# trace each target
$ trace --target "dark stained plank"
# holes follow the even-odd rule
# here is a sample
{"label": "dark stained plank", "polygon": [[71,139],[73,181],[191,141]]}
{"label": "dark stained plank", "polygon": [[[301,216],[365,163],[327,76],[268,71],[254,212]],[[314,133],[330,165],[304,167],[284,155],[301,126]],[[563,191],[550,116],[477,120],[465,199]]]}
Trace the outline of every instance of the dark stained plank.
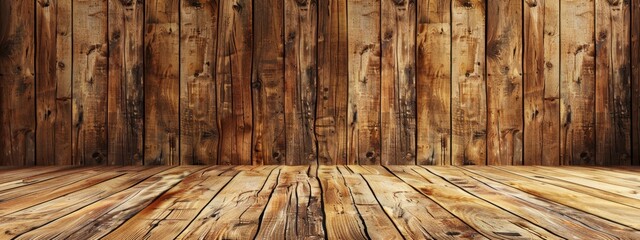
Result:
{"label": "dark stained plank", "polygon": [[318,162],[322,164],[347,164],[347,123],[348,71],[347,20],[347,0],[318,0],[318,55],[317,64],[318,72],[316,112],[315,132],[316,130]]}
{"label": "dark stained plank", "polygon": [[231,1],[219,1],[218,30],[216,52],[216,70],[215,74],[216,84],[217,113],[220,135],[218,164],[229,164],[242,165],[251,164],[252,135],[253,125],[251,87],[251,72],[253,48],[253,38],[252,19],[253,9],[251,0],[235,0]]}
{"label": "dark stained plank", "polygon": [[348,112],[347,158],[349,164],[379,164],[381,151],[380,116],[381,86],[380,71],[381,64],[380,59],[381,55],[380,42],[380,0],[369,1],[361,0],[348,0],[347,5],[347,11],[349,71]]}
{"label": "dark stained plank", "polygon": [[544,227],[550,231],[566,239],[583,239],[587,238],[610,239],[617,237],[632,239],[634,235],[639,233],[635,230],[566,206],[558,203],[534,196],[475,174],[460,169],[439,167],[431,167],[426,169],[437,175],[442,177],[450,183],[455,185],[482,199],[524,218],[531,222]]}
{"label": "dark stained plank", "polygon": [[284,10],[285,1],[279,0],[255,1],[253,17],[254,27],[254,53],[252,79],[254,125],[252,153],[252,163],[257,165],[268,164],[284,164],[287,144],[287,139],[285,127],[285,90],[284,41],[283,37],[284,31]]}
{"label": "dark stained plank", "polygon": [[561,141],[560,156],[562,165],[589,164],[595,164],[595,100],[595,81],[594,10],[594,0],[560,0],[562,18],[561,25],[561,115]]}
{"label": "dark stained plank", "polygon": [[417,164],[424,165],[446,165],[451,164],[451,42],[451,0],[430,1],[426,0],[418,0],[417,5],[417,28],[416,78],[417,132]]}
{"label": "dark stained plank", "polygon": [[73,52],[72,113],[73,117],[72,134],[72,153],[74,165],[90,165],[107,164],[108,158],[107,117],[108,65],[107,20],[108,6],[107,1],[93,1],[73,0]]}
{"label": "dark stained plank", "polygon": [[317,21],[318,9],[316,1],[306,1],[284,0],[285,11],[284,28],[285,44],[285,86],[284,99],[286,131],[286,163],[290,165],[299,164],[309,164],[317,161],[317,153],[315,135],[316,93],[317,79]]}
{"label": "dark stained plank", "polygon": [[276,186],[272,194],[261,218],[260,228],[256,236],[257,239],[275,239],[285,237],[289,239],[324,239],[325,235],[323,227],[323,217],[321,191],[318,179],[308,176],[309,166],[288,166],[282,168],[282,172],[279,176]]}
{"label": "dark stained plank", "polygon": [[381,73],[381,137],[382,141],[381,156],[381,164],[416,164],[416,59],[416,1],[403,1],[381,0],[381,26],[382,39],[381,44],[381,60],[382,64]]}
{"label": "dark stained plank", "polygon": [[145,2],[144,69],[144,97],[145,101],[144,110],[144,165],[171,165],[180,164],[179,153],[179,44],[179,0],[150,0]]}
{"label": "dark stained plank", "polygon": [[640,209],[610,201],[605,200],[594,196],[552,184],[536,181],[532,179],[491,167],[487,168],[471,167],[466,167],[465,169],[487,178],[488,178],[532,195],[565,205],[614,222],[623,225],[636,229],[640,229],[640,224],[636,219],[640,213]]}
{"label": "dark stained plank", "polygon": [[523,66],[524,76],[524,157],[523,161],[524,165],[559,165],[560,129],[559,115],[560,111],[559,99],[560,91],[560,2],[555,0],[542,0],[538,1],[524,1],[524,20],[523,24],[524,50]]}
{"label": "dark stained plank", "polygon": [[0,140],[0,165],[18,166],[35,164],[36,123],[35,88],[35,40],[34,36],[35,14],[35,1],[1,1],[0,6]]}
{"label": "dark stained plank", "polygon": [[244,167],[236,167],[232,169],[230,167],[214,166],[205,169],[188,176],[182,181],[174,187],[160,196],[145,208],[116,229],[108,234],[102,239],[120,239],[128,237],[139,238],[145,237],[151,239],[174,239],[197,215],[200,210],[226,186],[229,182]]}
{"label": "dark stained plank", "polygon": [[215,72],[216,65],[217,25],[219,6],[217,1],[203,0],[181,1],[180,43],[180,163],[185,164],[218,164],[219,139],[220,133],[217,123],[217,110]]}
{"label": "dark stained plank", "polygon": [[325,224],[327,229],[326,236],[330,239],[366,239],[368,235],[369,226],[365,226],[364,220],[358,216],[358,211],[351,196],[350,190],[346,184],[344,179],[335,166],[325,166],[319,166],[318,178],[319,177],[323,192],[322,198],[325,217]]}
{"label": "dark stained plank", "polygon": [[143,133],[144,129],[144,66],[143,62],[144,56],[143,46],[144,28],[144,6],[142,0],[130,1],[108,0],[108,25],[109,53],[108,57],[109,65],[108,74],[109,78],[108,89],[108,160],[110,165],[143,165],[144,153]]}
{"label": "dark stained plank", "polygon": [[486,147],[487,134],[486,123],[487,117],[485,66],[485,13],[486,6],[483,0],[458,0],[452,2],[451,24],[452,32],[451,44],[452,66],[451,70],[452,92],[451,98],[452,130],[452,156],[451,165],[485,165],[487,156]]}
{"label": "dark stained plank", "polygon": [[631,67],[632,81],[631,85],[632,87],[632,108],[631,112],[632,114],[631,118],[632,122],[631,126],[633,165],[640,165],[640,0],[631,0],[631,7],[631,50],[630,63]]}
{"label": "dark stained plank", "polygon": [[599,165],[631,165],[631,137],[630,133],[631,125],[631,110],[630,53],[630,1],[616,1],[596,0],[595,16],[596,50],[595,88],[596,136],[595,163]]}
{"label": "dark stained plank", "polygon": [[282,170],[278,167],[270,166],[258,167],[253,171],[244,171],[240,173],[207,204],[200,212],[196,218],[179,234],[178,239],[202,238],[205,239],[226,239],[249,238],[256,235],[260,222],[260,217],[267,204],[270,196],[276,185],[276,182]]}
{"label": "dark stained plank", "polygon": [[398,166],[389,166],[388,168],[399,178],[419,191],[459,218],[487,238],[494,239],[510,237],[516,237],[530,239],[561,239],[552,233],[510,212],[506,211],[467,192],[450,184],[440,177],[429,172],[422,167]]}
{"label": "dark stained plank", "polygon": [[36,115],[36,154],[35,165],[63,165],[70,164],[72,159],[71,154],[71,96],[72,44],[71,40],[72,36],[71,0],[63,0],[59,1],[36,1],[36,66],[36,106],[37,110]]}
{"label": "dark stained plank", "polygon": [[523,22],[522,1],[502,0],[490,0],[487,4],[487,34],[486,38],[487,80],[487,104],[488,108],[487,123],[487,165],[523,165],[523,160],[523,79],[522,75],[523,69],[523,50],[522,46]]}
{"label": "dark stained plank", "polygon": [[49,201],[38,204],[4,216],[0,217],[0,229],[5,230],[0,233],[1,238],[11,238],[16,237],[37,227],[41,226],[91,204],[131,187],[148,178],[162,171],[167,169],[167,167],[155,167],[139,172],[134,172],[102,182],[91,187],[80,190]]}

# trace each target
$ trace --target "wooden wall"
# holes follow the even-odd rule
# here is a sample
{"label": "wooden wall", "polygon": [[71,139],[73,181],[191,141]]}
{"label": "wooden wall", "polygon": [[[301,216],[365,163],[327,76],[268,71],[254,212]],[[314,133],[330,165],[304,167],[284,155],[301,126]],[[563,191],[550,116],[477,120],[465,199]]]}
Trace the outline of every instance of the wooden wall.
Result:
{"label": "wooden wall", "polygon": [[377,164],[576,165],[581,164],[618,165],[640,164],[640,1],[587,0],[201,0],[32,0],[0,2],[0,165],[75,165],[254,164]]}

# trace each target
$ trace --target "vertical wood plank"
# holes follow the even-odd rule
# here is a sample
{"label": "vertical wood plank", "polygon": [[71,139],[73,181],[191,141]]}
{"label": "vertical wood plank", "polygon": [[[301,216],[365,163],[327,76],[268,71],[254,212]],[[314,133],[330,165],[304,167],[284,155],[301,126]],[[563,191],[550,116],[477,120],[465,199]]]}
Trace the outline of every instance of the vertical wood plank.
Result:
{"label": "vertical wood plank", "polygon": [[144,123],[143,68],[144,2],[140,0],[126,2],[117,0],[109,0],[108,22],[109,36],[109,58],[108,111],[108,147],[109,165],[142,165],[144,153],[143,139]]}
{"label": "vertical wood plank", "polygon": [[363,0],[349,0],[347,4],[348,28],[349,76],[348,113],[348,164],[379,164],[381,148],[380,123],[380,51],[380,0],[367,1]]}
{"label": "vertical wood plank", "polygon": [[578,164],[594,164],[595,150],[595,80],[594,15],[594,0],[561,0],[561,15],[563,19],[561,23],[561,120],[561,157],[563,165]]}
{"label": "vertical wood plank", "polygon": [[215,93],[216,89],[215,77],[217,33],[218,2],[209,0],[181,1],[180,42],[180,158],[181,164],[217,164],[218,152],[219,131],[216,121],[217,106]]}
{"label": "vertical wood plank", "polygon": [[317,75],[316,63],[317,59],[317,1],[307,1],[285,0],[285,95],[286,149],[287,153],[286,158],[286,164],[302,164],[315,163],[317,159],[317,154],[315,134],[316,87]]}
{"label": "vertical wood plank", "polygon": [[416,1],[409,1],[381,0],[381,7],[381,50],[382,54],[381,59],[382,63],[381,76],[381,133],[382,137],[381,162],[385,164],[416,164],[416,79],[415,75],[416,71],[415,59],[416,49]]}
{"label": "vertical wood plank", "polygon": [[631,106],[630,57],[630,1],[618,1],[596,0],[596,31],[596,69],[595,84],[596,138],[595,162],[599,165],[629,165],[631,161],[631,121],[630,110]]}
{"label": "vertical wood plank", "polygon": [[633,161],[633,165],[640,165],[640,0],[632,0],[631,7],[632,5],[631,22],[631,56],[632,78],[632,127],[631,125],[632,133],[632,141],[633,145],[632,149]]}
{"label": "vertical wood plank", "polygon": [[485,2],[480,0],[457,0],[452,2],[452,113],[452,126],[453,130],[452,141],[452,165],[486,165],[486,92],[485,69]]}
{"label": "vertical wood plank", "polygon": [[487,149],[487,160],[489,165],[522,165],[523,143],[523,114],[522,47],[522,1],[510,0],[490,0],[487,4],[487,41],[486,45],[487,63],[487,104],[488,108]]}
{"label": "vertical wood plank", "polygon": [[451,0],[433,1],[419,0],[417,16],[418,31],[417,36],[417,73],[416,77],[417,83],[416,95],[417,107],[417,163],[423,165],[447,165],[451,163],[451,33]]}
{"label": "vertical wood plank", "polygon": [[255,44],[253,66],[252,80],[254,125],[253,144],[252,148],[253,152],[252,160],[253,164],[284,164],[286,148],[284,75],[284,0],[262,0],[254,2],[254,40]]}
{"label": "vertical wood plank", "polygon": [[72,81],[71,74],[72,65],[71,60],[71,39],[72,35],[71,0],[62,0],[53,2],[36,1],[36,32],[37,36],[36,57],[36,105],[37,109],[36,118],[37,123],[36,142],[36,165],[66,165],[71,164],[71,85]]}
{"label": "vertical wood plank", "polygon": [[35,48],[34,41],[35,9],[34,5],[35,1],[1,1],[0,6],[0,142],[1,159],[0,165],[12,165],[16,166],[27,165],[34,165],[35,161],[36,124],[35,119],[36,109],[34,95],[35,57],[34,52]]}
{"label": "vertical wood plank", "polygon": [[347,37],[347,12],[346,0],[318,0],[318,72],[316,128],[318,159],[320,163],[330,165],[347,163],[346,158],[347,122],[348,72]]}
{"label": "vertical wood plank", "polygon": [[253,41],[252,34],[252,0],[219,1],[220,12],[218,19],[218,37],[216,67],[216,82],[218,118],[218,127],[221,132],[218,164],[229,164],[251,164],[252,130],[252,120],[251,74]]}
{"label": "vertical wood plank", "polygon": [[73,125],[72,134],[73,164],[84,165],[106,164],[108,148],[107,129],[107,115],[108,67],[107,20],[108,5],[106,1],[73,0],[73,76],[72,105]]}
{"label": "vertical wood plank", "polygon": [[560,79],[559,71],[560,63],[560,41],[559,2],[550,0],[534,1],[526,0],[524,6],[524,87],[524,165],[556,165],[560,164],[559,157],[560,124],[559,120],[560,108],[559,101]]}
{"label": "vertical wood plank", "polygon": [[145,44],[144,72],[145,124],[145,138],[144,165],[172,165],[179,164],[178,152],[179,130],[179,23],[179,0],[150,0],[145,3],[145,34],[144,38]]}

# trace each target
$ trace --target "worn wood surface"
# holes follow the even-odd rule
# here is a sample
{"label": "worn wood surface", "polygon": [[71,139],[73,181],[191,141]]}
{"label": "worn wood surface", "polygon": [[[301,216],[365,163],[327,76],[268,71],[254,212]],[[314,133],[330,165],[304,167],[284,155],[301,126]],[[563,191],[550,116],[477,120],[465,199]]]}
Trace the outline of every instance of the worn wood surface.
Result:
{"label": "worn wood surface", "polygon": [[101,239],[184,239],[198,238],[267,239],[273,238],[336,239],[576,239],[584,238],[615,239],[636,239],[640,237],[640,227],[636,220],[640,198],[622,194],[623,186],[611,184],[612,178],[590,177],[595,175],[637,177],[638,168],[622,169],[582,167],[566,167],[414,166],[376,166],[358,165],[316,166],[206,166],[52,167],[15,169],[4,171],[2,176],[15,180],[0,186],[0,237],[20,239],[57,239],[72,238]]}
{"label": "worn wood surface", "polygon": [[631,126],[632,148],[633,164],[636,165],[640,164],[640,0],[631,0],[631,62],[631,68],[632,80],[631,85],[632,87],[631,92],[632,102],[631,119],[632,123]]}

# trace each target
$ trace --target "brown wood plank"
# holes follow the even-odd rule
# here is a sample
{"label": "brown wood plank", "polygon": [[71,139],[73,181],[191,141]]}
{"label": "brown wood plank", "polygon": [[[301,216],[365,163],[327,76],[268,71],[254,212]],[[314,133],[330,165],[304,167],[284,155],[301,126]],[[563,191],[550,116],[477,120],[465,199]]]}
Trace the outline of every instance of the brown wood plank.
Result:
{"label": "brown wood plank", "polygon": [[317,162],[317,153],[315,135],[316,94],[317,70],[317,19],[318,9],[316,1],[308,1],[284,0],[285,13],[284,26],[285,46],[285,86],[284,99],[286,131],[286,163],[290,165],[297,164],[308,164]]}
{"label": "brown wood plank", "polygon": [[522,45],[523,24],[522,15],[523,1],[497,0],[487,2],[487,41],[486,45],[487,73],[487,104],[488,108],[487,123],[487,165],[523,165],[523,99],[522,56],[523,52]]}
{"label": "brown wood plank", "polygon": [[320,164],[347,164],[347,154],[346,150],[347,144],[347,118],[348,76],[347,15],[346,0],[318,0],[318,56],[317,62],[318,74],[316,112],[316,131],[318,159]]}
{"label": "brown wood plank", "polygon": [[609,221],[546,199],[537,197],[507,186],[470,172],[455,168],[431,167],[426,169],[460,188],[501,208],[507,210],[560,236],[567,239],[588,239],[592,238],[603,239],[612,239],[618,237],[627,239],[631,239],[638,234],[638,231]]}
{"label": "brown wood plank", "polygon": [[452,157],[451,164],[456,165],[486,165],[486,149],[487,117],[485,66],[485,15],[485,2],[480,0],[452,1],[452,46],[451,50],[452,60],[452,93],[451,97],[452,111]]}
{"label": "brown wood plank", "polygon": [[218,125],[221,132],[218,164],[251,164],[252,127],[251,68],[253,49],[252,26],[253,22],[252,17],[253,12],[252,1],[248,0],[239,0],[235,1],[219,1],[218,30],[216,68],[216,86],[218,117]]}
{"label": "brown wood plank", "polygon": [[640,209],[603,199],[587,194],[552,184],[542,182],[491,167],[479,168],[481,167],[466,167],[465,169],[485,177],[520,190],[529,194],[555,202],[583,211],[638,230],[640,229],[640,224],[636,219],[640,213]]}
{"label": "brown wood plank", "polygon": [[188,176],[176,186],[167,191],[138,213],[102,239],[121,239],[127,237],[157,239],[173,239],[196,217],[198,213],[229,182],[241,169],[239,166],[234,168],[219,166],[214,166],[205,169]]}
{"label": "brown wood plank", "polygon": [[35,144],[36,150],[36,165],[62,165],[71,163],[71,70],[71,40],[72,34],[71,29],[72,25],[71,18],[71,0],[64,0],[51,2],[37,2],[36,7],[36,62],[35,66],[36,80],[36,125],[36,140]]}
{"label": "brown wood plank", "polygon": [[560,3],[556,0],[541,0],[539,1],[525,1],[524,8],[524,20],[523,24],[524,50],[523,68],[524,74],[524,155],[523,164],[528,165],[560,165],[559,157],[560,125],[559,119],[560,109],[559,100],[560,86]]}
{"label": "brown wood plank", "polygon": [[217,25],[219,7],[218,2],[207,0],[197,0],[193,1],[182,1],[180,11],[180,30],[181,34],[180,45],[180,160],[181,164],[218,164],[219,139],[220,133],[217,123],[217,110],[216,93],[215,71],[216,65]]}
{"label": "brown wood plank", "polygon": [[594,0],[561,0],[561,15],[563,19],[561,23],[561,146],[560,156],[562,165],[589,164],[595,164],[595,101],[595,81],[594,10]]}
{"label": "brown wood plank", "polygon": [[223,189],[213,198],[190,225],[186,227],[178,237],[178,239],[200,238],[207,239],[216,239],[223,238],[227,239],[248,238],[253,237],[257,233],[261,214],[267,204],[270,195],[275,188],[278,177],[281,173],[280,167],[268,166],[258,168],[254,171],[244,171],[240,173]]}
{"label": "brown wood plank", "polygon": [[387,214],[395,224],[405,238],[414,239],[452,239],[456,238],[473,239],[484,239],[484,237],[438,204],[420,193],[396,177],[380,166],[367,166],[373,170],[381,173],[361,174],[373,192]]}
{"label": "brown wood plank", "polygon": [[179,0],[152,0],[145,3],[145,34],[144,39],[145,43],[144,74],[144,97],[145,101],[144,110],[144,145],[144,165],[174,165],[180,163],[178,150],[179,132],[179,30]]}
{"label": "brown wood plank", "polygon": [[257,165],[268,164],[284,164],[287,144],[285,130],[285,90],[284,41],[283,37],[284,31],[284,10],[285,1],[279,0],[265,0],[263,1],[254,1],[254,43],[255,41],[252,80],[254,126],[252,163]]}
{"label": "brown wood plank", "polygon": [[109,158],[108,165],[142,165],[144,150],[143,141],[144,119],[144,88],[143,81],[144,67],[143,63],[144,7],[141,1],[128,1],[108,0],[108,17],[109,53],[108,58],[109,66],[108,73],[109,77],[108,90],[108,154]]}
{"label": "brown wood plank", "polygon": [[258,239],[276,239],[284,237],[291,239],[324,239],[325,235],[323,227],[323,217],[321,191],[318,179],[308,176],[309,166],[289,166],[283,167],[278,179],[277,184],[261,218],[260,228],[256,237]]}
{"label": "brown wood plank", "polygon": [[162,171],[167,169],[167,167],[155,167],[138,173],[136,172],[102,182],[91,187],[65,195],[61,197],[29,207],[13,213],[0,217],[0,229],[5,229],[0,234],[1,238],[12,238],[36,228],[75,211],[102,199],[129,188],[150,177]]}
{"label": "brown wood plank", "polygon": [[620,177],[616,177],[612,171],[599,171],[595,169],[583,167],[576,168],[572,167],[565,167],[561,168],[541,166],[537,168],[540,168],[555,172],[559,175],[571,175],[584,178],[591,180],[598,181],[610,184],[632,188],[640,190],[640,176],[636,174],[635,176],[630,176],[636,178],[635,180],[627,179],[628,176],[623,175]]}
{"label": "brown wood plank", "polygon": [[380,0],[367,1],[363,0],[347,0],[347,12],[349,69],[348,114],[347,154],[348,164],[379,164],[381,151],[380,118],[381,85],[380,72],[381,64],[380,59],[381,55],[380,42]]}
{"label": "brown wood plank", "polygon": [[17,169],[6,172],[0,175],[0,184],[5,184],[8,182],[16,181],[20,181],[25,178],[39,175],[44,173],[58,171],[63,169],[70,168],[70,166],[48,166],[46,167],[33,167]]}
{"label": "brown wood plank", "polygon": [[95,165],[108,163],[107,114],[108,107],[107,103],[108,79],[108,44],[107,40],[108,34],[108,5],[106,1],[91,1],[73,0],[73,23],[73,51],[72,113],[73,117],[72,134],[72,153],[74,165]]}
{"label": "brown wood plank", "polygon": [[381,0],[381,7],[381,34],[381,61],[382,65],[381,72],[381,139],[381,164],[416,164],[416,59],[416,1],[403,1]]}
{"label": "brown wood plank", "polygon": [[35,37],[35,1],[3,1],[0,5],[0,141],[0,165],[18,166],[35,164],[36,123],[35,90]]}
{"label": "brown wood plank", "polygon": [[22,187],[38,183],[45,181],[77,172],[83,171],[91,169],[96,169],[96,167],[81,167],[65,168],[60,169],[59,171],[48,172],[41,174],[31,176],[0,184],[0,193],[4,193],[9,190],[16,191],[16,189],[20,189],[18,191],[24,191],[20,188]]}
{"label": "brown wood plank", "polygon": [[[60,239],[67,238],[74,239],[78,238],[93,239],[100,238],[124,222],[130,217],[146,207],[157,197],[177,184],[189,175],[203,168],[202,166],[181,166],[156,174],[129,188],[80,209],[37,228],[29,231],[19,236],[18,239]],[[64,228],[64,232],[59,231]]]}
{"label": "brown wood plank", "polygon": [[632,108],[631,112],[632,114],[631,118],[632,122],[631,127],[633,165],[640,165],[640,0],[631,0],[631,22],[630,20],[631,27],[631,53],[630,60],[632,80],[631,84],[632,90]]}
{"label": "brown wood plank", "polygon": [[451,164],[451,44],[451,0],[430,1],[420,0],[417,3],[417,37],[416,74],[417,136],[417,164],[424,165],[446,165]]}
{"label": "brown wood plank", "polygon": [[365,239],[369,236],[367,230],[372,228],[365,226],[364,220],[360,217],[357,209],[351,196],[350,190],[346,185],[345,180],[335,166],[320,166],[318,175],[323,190],[323,194],[322,198],[325,217],[326,234],[329,239]]}
{"label": "brown wood plank", "polygon": [[556,235],[522,218],[481,199],[465,191],[450,184],[440,177],[429,172],[422,167],[398,166],[389,166],[388,168],[399,178],[431,199],[446,209],[486,237],[493,239],[513,237],[532,239],[560,239]]}

